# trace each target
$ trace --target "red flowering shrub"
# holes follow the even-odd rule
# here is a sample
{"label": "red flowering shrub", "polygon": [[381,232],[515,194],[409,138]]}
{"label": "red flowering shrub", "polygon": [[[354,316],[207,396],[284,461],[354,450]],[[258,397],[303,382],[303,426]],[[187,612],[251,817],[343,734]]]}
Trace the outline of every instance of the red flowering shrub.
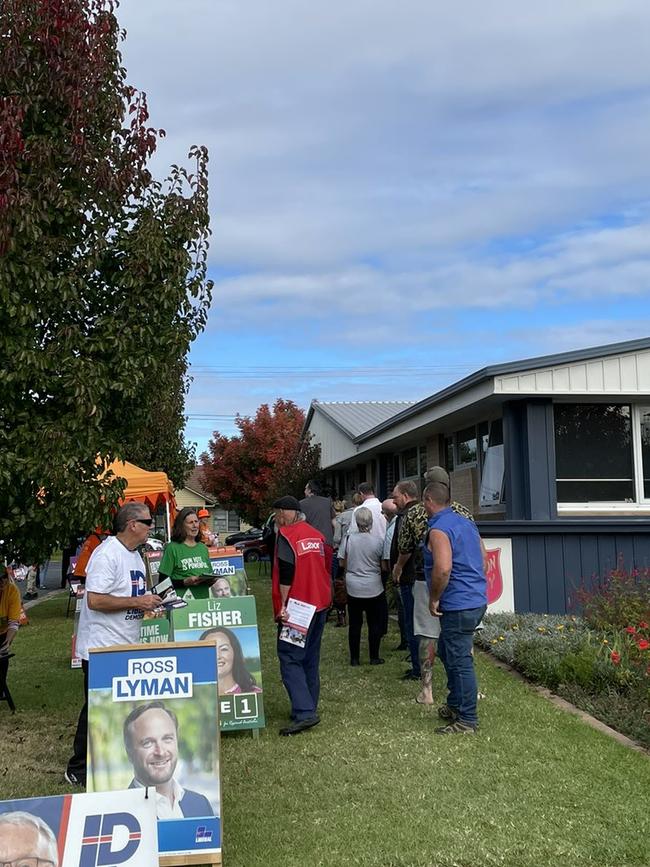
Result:
{"label": "red flowering shrub", "polygon": [[650,571],[646,568],[640,570],[633,568],[629,571],[625,570],[621,561],[618,568],[612,571],[601,579],[597,577],[591,580],[589,588],[584,584],[575,596],[582,609],[582,615],[591,628],[601,630],[625,630],[630,634],[635,634],[638,629],[646,628],[650,618]]}

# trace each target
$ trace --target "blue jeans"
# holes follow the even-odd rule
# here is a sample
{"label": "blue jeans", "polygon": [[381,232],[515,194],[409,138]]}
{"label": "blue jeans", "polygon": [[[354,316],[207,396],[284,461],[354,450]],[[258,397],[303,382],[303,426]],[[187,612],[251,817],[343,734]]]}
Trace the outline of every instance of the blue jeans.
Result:
{"label": "blue jeans", "polygon": [[309,628],[304,649],[277,638],[277,650],[282,680],[291,701],[291,719],[298,721],[316,717],[320,688],[319,666],[321,641],[328,610],[324,609],[315,613]]}
{"label": "blue jeans", "polygon": [[404,629],[406,641],[410,653],[412,670],[416,676],[420,677],[421,675],[419,656],[419,640],[415,638],[413,618],[414,606],[413,589],[412,585],[404,584],[399,583],[399,589],[404,611]]}
{"label": "blue jeans", "polygon": [[478,608],[443,612],[441,619],[441,632],[438,644],[438,655],[444,666],[447,676],[448,697],[447,702],[448,706],[458,711],[460,721],[469,725],[476,726],[478,722],[477,711],[477,686],[472,651],[474,631],[486,612],[486,605]]}

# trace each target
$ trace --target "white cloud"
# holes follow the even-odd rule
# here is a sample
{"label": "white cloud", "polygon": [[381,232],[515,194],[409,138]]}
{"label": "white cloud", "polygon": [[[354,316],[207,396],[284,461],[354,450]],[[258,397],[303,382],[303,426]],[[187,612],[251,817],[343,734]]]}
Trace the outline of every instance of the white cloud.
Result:
{"label": "white cloud", "polygon": [[[285,0],[122,0],[118,16],[129,32],[125,55],[129,81],[148,92],[153,124],[167,129],[153,167],[160,175],[194,143],[206,143],[210,149],[211,269],[237,275],[218,279],[208,335],[218,353],[220,329],[262,334],[256,351],[323,352],[334,343],[349,361],[390,345],[398,333],[413,353],[454,351],[483,363],[555,348],[546,331],[557,324],[557,341],[600,342],[608,324],[599,318],[602,305],[627,328],[646,322],[650,273],[650,97],[649,6],[646,0],[581,0],[523,3],[519,0],[401,0],[331,0],[325,5]],[[231,384],[218,385],[220,413],[268,400],[287,383],[262,383],[243,392]],[[341,396],[340,382],[310,395],[302,380],[290,386],[300,398]],[[477,322],[500,341],[477,341]],[[513,320],[513,314],[531,317],[530,334]],[[343,394],[365,396],[362,385],[353,384]],[[395,397],[390,382],[377,396]],[[197,382],[190,403],[200,398]]]}

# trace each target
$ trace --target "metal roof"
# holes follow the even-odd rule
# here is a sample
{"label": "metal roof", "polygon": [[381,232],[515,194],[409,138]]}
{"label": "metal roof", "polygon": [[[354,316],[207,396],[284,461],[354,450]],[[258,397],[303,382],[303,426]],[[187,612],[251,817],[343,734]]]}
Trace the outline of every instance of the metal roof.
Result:
{"label": "metal roof", "polygon": [[597,358],[650,349],[650,337],[550,355],[536,357],[485,367],[429,397],[396,411],[395,416],[378,421],[374,426],[354,435],[354,443],[360,443],[444,400],[471,387],[496,376],[516,373],[575,362],[586,361]]}
{"label": "metal roof", "polygon": [[349,437],[354,438],[379,425],[414,404],[410,401],[366,401],[322,402],[315,400],[311,404],[304,428],[308,429],[315,407]]}

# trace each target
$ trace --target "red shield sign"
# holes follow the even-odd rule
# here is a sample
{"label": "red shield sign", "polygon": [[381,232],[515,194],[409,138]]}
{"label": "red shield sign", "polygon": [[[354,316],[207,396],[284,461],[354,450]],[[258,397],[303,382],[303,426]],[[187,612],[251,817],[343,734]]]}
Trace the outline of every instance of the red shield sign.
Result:
{"label": "red shield sign", "polygon": [[500,560],[501,548],[487,550],[487,567],[486,571],[487,583],[487,593],[488,605],[497,601],[501,596],[503,592],[503,581]]}

